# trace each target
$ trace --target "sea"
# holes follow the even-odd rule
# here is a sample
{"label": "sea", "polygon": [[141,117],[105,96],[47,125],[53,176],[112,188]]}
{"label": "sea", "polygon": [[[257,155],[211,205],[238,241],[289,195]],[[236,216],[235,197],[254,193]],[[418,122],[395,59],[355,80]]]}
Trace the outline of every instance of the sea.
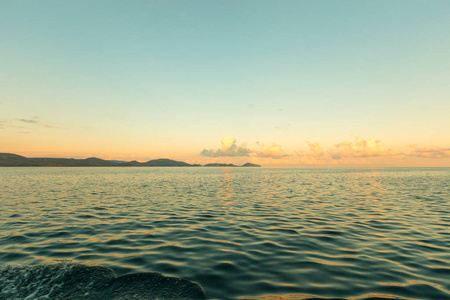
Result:
{"label": "sea", "polygon": [[[167,291],[188,290],[193,286],[180,287],[180,283],[194,283],[194,299],[200,285],[206,299],[450,299],[450,168],[281,168],[179,167],[1,167],[0,172],[0,299],[95,299],[103,297],[114,299],[164,299],[151,285],[156,281]],[[111,281],[123,278],[134,286],[113,295],[99,294],[99,287],[111,286]]]}

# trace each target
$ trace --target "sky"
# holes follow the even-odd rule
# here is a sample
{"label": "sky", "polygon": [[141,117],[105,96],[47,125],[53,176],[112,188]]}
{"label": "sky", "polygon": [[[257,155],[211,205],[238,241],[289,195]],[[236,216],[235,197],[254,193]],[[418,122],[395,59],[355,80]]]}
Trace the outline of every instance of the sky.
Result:
{"label": "sky", "polygon": [[32,157],[60,157],[117,159],[145,161],[157,158],[170,158],[193,163],[258,163],[266,166],[450,166],[450,0],[311,1],[219,1],[0,1],[0,151]]}

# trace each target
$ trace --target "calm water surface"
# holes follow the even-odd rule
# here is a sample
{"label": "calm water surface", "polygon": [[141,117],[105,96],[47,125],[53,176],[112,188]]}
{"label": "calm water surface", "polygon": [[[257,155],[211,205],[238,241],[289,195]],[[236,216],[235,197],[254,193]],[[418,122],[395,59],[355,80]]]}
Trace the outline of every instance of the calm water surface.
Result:
{"label": "calm water surface", "polygon": [[118,275],[154,271],[195,281],[201,284],[208,298],[226,299],[334,297],[358,299],[372,297],[430,299],[450,299],[450,168],[314,169],[224,168],[113,168],[0,168],[0,264],[44,265],[62,260],[111,267]]}

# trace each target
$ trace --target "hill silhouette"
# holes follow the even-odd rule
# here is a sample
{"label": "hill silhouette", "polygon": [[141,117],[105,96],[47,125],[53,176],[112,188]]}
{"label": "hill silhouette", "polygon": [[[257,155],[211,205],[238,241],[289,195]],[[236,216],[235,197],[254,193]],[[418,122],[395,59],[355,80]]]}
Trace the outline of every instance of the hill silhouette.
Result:
{"label": "hill silhouette", "polygon": [[[0,153],[0,167],[40,166],[55,167],[59,166],[76,167],[116,166],[127,167],[131,166],[148,167],[197,167],[202,165],[196,164],[189,164],[185,162],[172,160],[166,158],[151,160],[142,163],[134,160],[129,162],[113,160],[105,160],[94,157],[84,159],[64,158],[29,158],[15,154],[9,153]],[[233,164],[217,163],[210,163],[203,166],[212,167],[240,167]],[[241,166],[244,167],[261,167],[259,165],[247,163]]]}

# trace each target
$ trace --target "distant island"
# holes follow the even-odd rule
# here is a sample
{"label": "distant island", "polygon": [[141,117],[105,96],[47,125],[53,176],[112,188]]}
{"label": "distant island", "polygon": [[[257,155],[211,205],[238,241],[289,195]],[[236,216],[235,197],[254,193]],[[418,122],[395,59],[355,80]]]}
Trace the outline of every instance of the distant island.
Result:
{"label": "distant island", "polygon": [[[239,166],[233,164],[215,163],[209,163],[211,164],[206,164],[203,166],[208,167],[239,167]],[[260,165],[249,163],[247,163],[241,166],[240,167],[261,167]]]}
{"label": "distant island", "polygon": [[[203,165],[197,164],[189,164],[181,161],[177,161],[169,159],[159,159],[151,160],[146,162],[130,161],[105,160],[94,157],[84,159],[64,158],[29,158],[15,154],[7,153],[0,153],[0,167],[14,167],[33,166],[40,167],[38,166],[51,167],[61,167],[65,166],[70,167],[76,167],[111,166],[127,167],[131,166],[146,167],[200,167]],[[205,164],[204,167],[261,167],[260,165],[249,163],[240,166],[232,164],[218,163]]]}

